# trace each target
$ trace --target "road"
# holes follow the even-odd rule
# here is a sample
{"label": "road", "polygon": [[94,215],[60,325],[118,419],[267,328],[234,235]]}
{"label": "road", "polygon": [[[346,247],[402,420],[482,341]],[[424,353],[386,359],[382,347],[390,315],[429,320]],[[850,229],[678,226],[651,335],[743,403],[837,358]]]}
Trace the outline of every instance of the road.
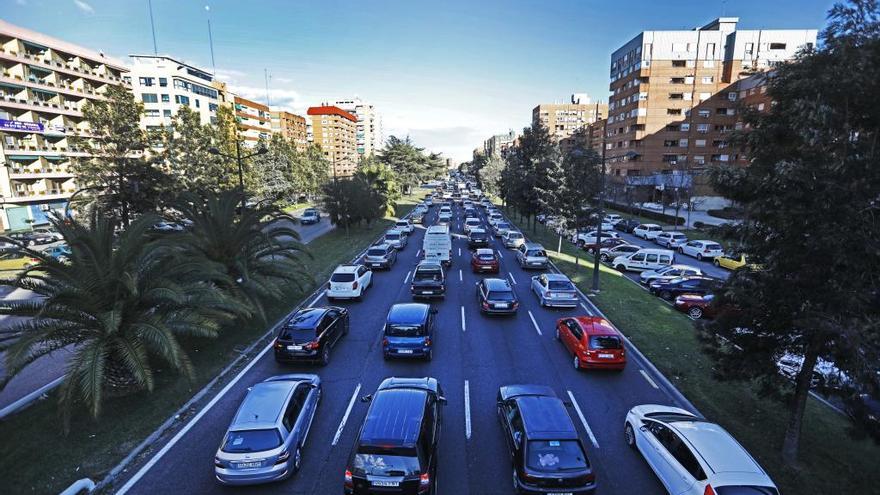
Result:
{"label": "road", "polygon": [[[205,494],[209,493],[310,494],[341,493],[346,462],[368,406],[354,399],[373,392],[383,379],[390,376],[413,377],[432,376],[438,379],[448,398],[443,414],[438,477],[441,495],[513,494],[509,455],[495,411],[495,397],[499,386],[516,383],[542,384],[552,387],[560,397],[572,398],[583,413],[583,422],[573,407],[568,409],[580,432],[597,475],[600,494],[662,494],[663,488],[642,458],[623,443],[623,420],[628,409],[638,404],[651,403],[678,405],[656,376],[630,352],[628,367],[622,372],[583,372],[572,368],[570,356],[553,336],[556,318],[588,312],[589,302],[574,310],[542,309],[528,289],[532,273],[518,267],[513,254],[494,240],[494,247],[503,254],[501,275],[512,280],[522,303],[516,315],[505,319],[481,316],[475,301],[475,285],[480,278],[469,270],[469,253],[463,235],[453,241],[453,264],[449,271],[446,300],[431,303],[439,311],[436,316],[434,361],[384,361],[381,354],[381,329],[391,304],[411,301],[407,282],[417,261],[424,230],[419,226],[391,271],[374,273],[374,284],[360,302],[340,303],[351,310],[351,331],[334,350],[329,367],[277,365],[269,351],[258,357],[256,362],[183,436],[149,467],[136,471],[119,493],[143,494],[168,493]],[[304,451],[302,470],[296,477],[278,483],[246,488],[226,488],[215,482],[212,459],[229,423],[249,386],[273,375],[293,372],[315,372],[321,376],[325,392]],[[455,233],[461,234],[461,211],[456,209]],[[436,219],[436,207],[427,217],[428,225]],[[469,390],[469,416],[465,404],[465,390]],[[327,304],[322,295],[312,305]]]}

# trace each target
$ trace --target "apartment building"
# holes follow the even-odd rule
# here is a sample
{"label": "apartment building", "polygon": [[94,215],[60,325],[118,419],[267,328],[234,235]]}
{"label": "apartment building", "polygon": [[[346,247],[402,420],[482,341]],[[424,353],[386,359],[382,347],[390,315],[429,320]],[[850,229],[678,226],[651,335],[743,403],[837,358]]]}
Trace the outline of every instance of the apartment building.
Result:
{"label": "apartment building", "polygon": [[[592,123],[586,125],[585,140],[585,146],[593,150],[600,156],[602,152],[603,137],[606,120],[603,118]],[[570,150],[576,143],[576,138],[573,136],[559,139],[559,146],[563,152]]]}
{"label": "apartment building", "polygon": [[0,20],[0,166],[0,221],[4,230],[16,230],[47,223],[48,211],[63,211],[68,199],[77,189],[75,178],[70,169],[73,158],[87,155],[73,141],[73,137],[90,137],[88,123],[83,120],[82,108],[86,102],[103,99],[102,95],[111,85],[129,87],[126,77],[127,69],[123,63],[97,52],[26,29]]}
{"label": "apartment building", "polygon": [[307,113],[309,117],[312,141],[321,148],[325,156],[331,163],[331,175],[338,177],[344,177],[353,175],[356,169],[358,161],[358,153],[356,147],[356,132],[358,120],[356,116],[338,107],[329,105],[308,108]]}
{"label": "apartment building", "polygon": [[137,100],[143,103],[145,112],[141,122],[142,127],[148,130],[156,130],[170,125],[173,117],[182,106],[186,106],[198,114],[203,125],[216,123],[216,113],[219,106],[228,103],[229,96],[225,89],[225,84],[215,80],[212,74],[197,67],[167,56],[155,55],[129,55],[132,63],[130,75],[132,88]]}
{"label": "apartment building", "polygon": [[502,156],[504,152],[512,146],[513,146],[517,138],[516,133],[510,129],[508,133],[504,134],[495,135],[484,141],[483,150],[484,154],[489,157],[494,156]]}
{"label": "apartment building", "polygon": [[608,107],[607,103],[592,103],[590,97],[586,94],[572,94],[569,103],[540,104],[532,110],[532,127],[544,126],[556,143],[570,137],[576,131],[607,116]]}
{"label": "apartment building", "polygon": [[737,30],[738,17],[721,17],[702,27],[679,31],[647,31],[640,33],[612,54],[610,72],[612,96],[609,103],[606,149],[611,183],[619,189],[641,189],[641,195],[653,195],[670,187],[693,187],[693,194],[707,207],[721,206],[725,203],[706,183],[704,175],[708,166],[742,159],[732,154],[727,139],[736,126],[739,92],[735,83],[757,71],[764,71],[795,56],[798,50],[815,44],[817,31],[812,29],[790,30]]}
{"label": "apartment building", "polygon": [[324,103],[321,105],[330,106],[335,106],[343,110],[356,116],[357,120],[356,135],[356,150],[359,157],[369,156],[381,150],[384,145],[384,139],[381,118],[376,111],[374,105],[363,101],[358,97],[346,100],[338,100],[333,103]]}
{"label": "apartment building", "polygon": [[269,139],[272,130],[269,106],[234,95],[233,100],[236,119],[240,135],[245,146],[254,147],[260,139]]}
{"label": "apartment building", "polygon": [[272,133],[278,133],[295,143],[297,151],[304,152],[308,146],[306,118],[286,111],[277,110],[270,111],[271,127]]}

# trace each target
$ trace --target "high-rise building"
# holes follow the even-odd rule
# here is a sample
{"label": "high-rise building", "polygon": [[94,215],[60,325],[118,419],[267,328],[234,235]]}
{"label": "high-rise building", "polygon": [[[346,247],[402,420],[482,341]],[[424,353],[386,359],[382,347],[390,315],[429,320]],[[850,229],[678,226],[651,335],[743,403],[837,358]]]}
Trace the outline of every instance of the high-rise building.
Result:
{"label": "high-rise building", "polygon": [[51,210],[63,210],[68,200],[77,188],[70,166],[74,157],[86,156],[71,139],[75,136],[90,138],[89,125],[83,118],[82,109],[86,102],[103,99],[102,95],[111,85],[129,87],[126,77],[127,69],[123,63],[91,50],[7,23],[0,19],[0,166],[0,202],[0,220],[4,229],[15,230],[49,222],[46,213]]}
{"label": "high-rise building", "polygon": [[729,146],[727,139],[736,126],[739,94],[736,83],[756,71],[766,70],[783,61],[790,60],[802,48],[815,44],[818,31],[811,29],[787,30],[737,30],[738,17],[721,17],[700,28],[678,31],[647,31],[640,33],[612,54],[609,114],[606,139],[606,152],[609,172],[618,189],[641,189],[642,195],[652,195],[672,187],[687,187],[709,208],[723,203],[706,183],[705,172],[708,166],[742,159]]}
{"label": "high-rise building", "polygon": [[508,133],[504,134],[495,135],[484,141],[483,151],[485,155],[489,157],[494,156],[501,156],[509,148],[513,145],[517,137],[515,132],[510,129]]}
{"label": "high-rise building", "polygon": [[332,105],[337,107],[356,116],[358,120],[356,131],[356,148],[359,157],[369,156],[380,150],[384,145],[384,139],[381,118],[376,111],[373,105],[365,102],[358,97],[348,100],[338,100],[333,103],[323,103],[323,105]]}
{"label": "high-rise building", "polygon": [[297,150],[301,152],[305,151],[308,145],[306,118],[286,111],[276,111],[274,110],[270,112],[271,122],[271,128],[273,133],[279,133],[288,139],[294,142]]}
{"label": "high-rise building", "polygon": [[608,105],[604,103],[592,103],[588,95],[580,93],[571,95],[569,103],[540,104],[533,109],[532,116],[532,124],[535,128],[540,125],[545,127],[556,142],[570,137],[576,131],[583,128],[592,123],[607,116]]}
{"label": "high-rise building", "polygon": [[358,120],[356,116],[335,106],[325,106],[310,107],[307,112],[311,122],[310,128],[312,142],[319,146],[327,159],[332,163],[331,175],[342,177],[353,175],[357,167],[356,132]]}
{"label": "high-rise building", "polygon": [[250,147],[254,147],[260,139],[268,139],[272,131],[269,106],[246,99],[236,95],[233,99],[236,119],[240,133],[246,146]]}

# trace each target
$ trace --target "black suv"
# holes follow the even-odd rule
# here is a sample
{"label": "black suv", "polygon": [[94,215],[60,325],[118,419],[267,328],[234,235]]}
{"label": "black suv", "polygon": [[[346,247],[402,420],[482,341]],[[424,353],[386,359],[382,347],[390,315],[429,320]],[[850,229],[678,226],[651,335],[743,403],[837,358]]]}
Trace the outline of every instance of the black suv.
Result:
{"label": "black suv", "polygon": [[714,278],[698,276],[693,276],[689,277],[681,277],[666,281],[657,281],[649,283],[649,289],[651,293],[660,297],[666,300],[673,301],[678,295],[687,294],[705,295],[715,291],[722,285],[720,281]]}
{"label": "black suv", "polygon": [[627,233],[632,233],[635,227],[641,224],[638,220],[631,218],[629,219],[624,219],[614,224],[614,229]]}
{"label": "black suv", "polygon": [[446,285],[445,271],[441,263],[433,261],[422,261],[417,266],[413,274],[411,285],[411,292],[413,298],[445,297]]}
{"label": "black suv", "polygon": [[470,229],[470,233],[468,235],[468,248],[475,248],[488,247],[491,236],[485,229],[479,228]]}
{"label": "black suv", "polygon": [[476,292],[477,299],[481,312],[489,314],[514,314],[518,307],[518,300],[512,287],[506,279],[494,278],[487,278],[477,282]]}
{"label": "black suv", "polygon": [[34,246],[38,244],[46,244],[54,242],[56,240],[54,236],[48,233],[42,232],[18,232],[7,235],[11,239],[13,239],[26,246]]}
{"label": "black suv", "polygon": [[596,479],[580,437],[563,403],[549,387],[534,385],[508,385],[500,388],[497,397],[497,412],[509,447],[514,469],[514,482],[517,493],[526,494],[549,494],[562,492],[580,495],[595,493]]}
{"label": "black suv", "polygon": [[274,345],[275,358],[277,362],[315,361],[327,366],[330,358],[330,349],[336,345],[340,338],[349,332],[349,313],[347,309],[340,307],[330,306],[326,307],[307,308],[299,310],[283,323],[275,340]]}
{"label": "black suv", "polygon": [[348,495],[365,494],[437,494],[437,448],[440,435],[442,405],[447,401],[436,378],[391,378],[384,379],[375,394],[362,397],[362,401],[371,403],[349,459],[344,478],[344,493]]}

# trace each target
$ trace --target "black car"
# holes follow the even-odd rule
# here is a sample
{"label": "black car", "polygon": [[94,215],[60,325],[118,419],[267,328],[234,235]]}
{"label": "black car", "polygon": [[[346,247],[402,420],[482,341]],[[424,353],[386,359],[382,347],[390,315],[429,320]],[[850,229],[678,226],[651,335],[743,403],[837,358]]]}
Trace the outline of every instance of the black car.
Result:
{"label": "black car", "polygon": [[441,263],[433,261],[422,261],[417,266],[413,274],[411,285],[412,298],[422,298],[445,297],[446,287],[446,280],[445,271]]}
{"label": "black car", "polygon": [[642,223],[630,217],[629,219],[624,219],[615,224],[614,227],[617,230],[622,231],[626,233],[632,233],[635,228]]}
{"label": "black car", "polygon": [[488,247],[491,238],[491,234],[482,228],[474,228],[469,231],[468,237],[468,248],[475,248]]}
{"label": "black car", "polygon": [[481,312],[488,314],[515,314],[518,307],[518,299],[513,289],[508,280],[499,278],[486,278],[477,283],[476,294],[477,299]]}
{"label": "black car", "polygon": [[563,403],[549,387],[534,385],[508,385],[500,388],[497,397],[497,412],[509,447],[514,469],[514,484],[517,493],[538,494],[569,493],[581,495],[594,493],[597,483],[582,441]]}
{"label": "black car", "polygon": [[651,293],[669,301],[673,300],[678,296],[684,294],[690,294],[703,295],[711,293],[718,289],[722,283],[718,280],[710,277],[695,276],[691,277],[681,277],[666,281],[659,281],[650,283],[649,288]]}
{"label": "black car", "polygon": [[437,494],[437,450],[441,429],[442,405],[447,401],[436,378],[392,378],[384,379],[375,394],[362,397],[362,401],[371,403],[349,459],[344,478],[344,493],[348,495],[367,494],[404,494],[408,495]]}
{"label": "black car", "polygon": [[18,232],[7,235],[7,237],[27,246],[34,246],[40,244],[40,245],[55,242],[55,237],[49,233],[41,232]]}
{"label": "black car", "polygon": [[318,362],[325,366],[329,363],[330,351],[349,330],[349,313],[347,309],[340,307],[330,306],[326,307],[305,308],[298,311],[282,324],[274,343],[275,358],[277,362],[292,362],[307,361]]}

